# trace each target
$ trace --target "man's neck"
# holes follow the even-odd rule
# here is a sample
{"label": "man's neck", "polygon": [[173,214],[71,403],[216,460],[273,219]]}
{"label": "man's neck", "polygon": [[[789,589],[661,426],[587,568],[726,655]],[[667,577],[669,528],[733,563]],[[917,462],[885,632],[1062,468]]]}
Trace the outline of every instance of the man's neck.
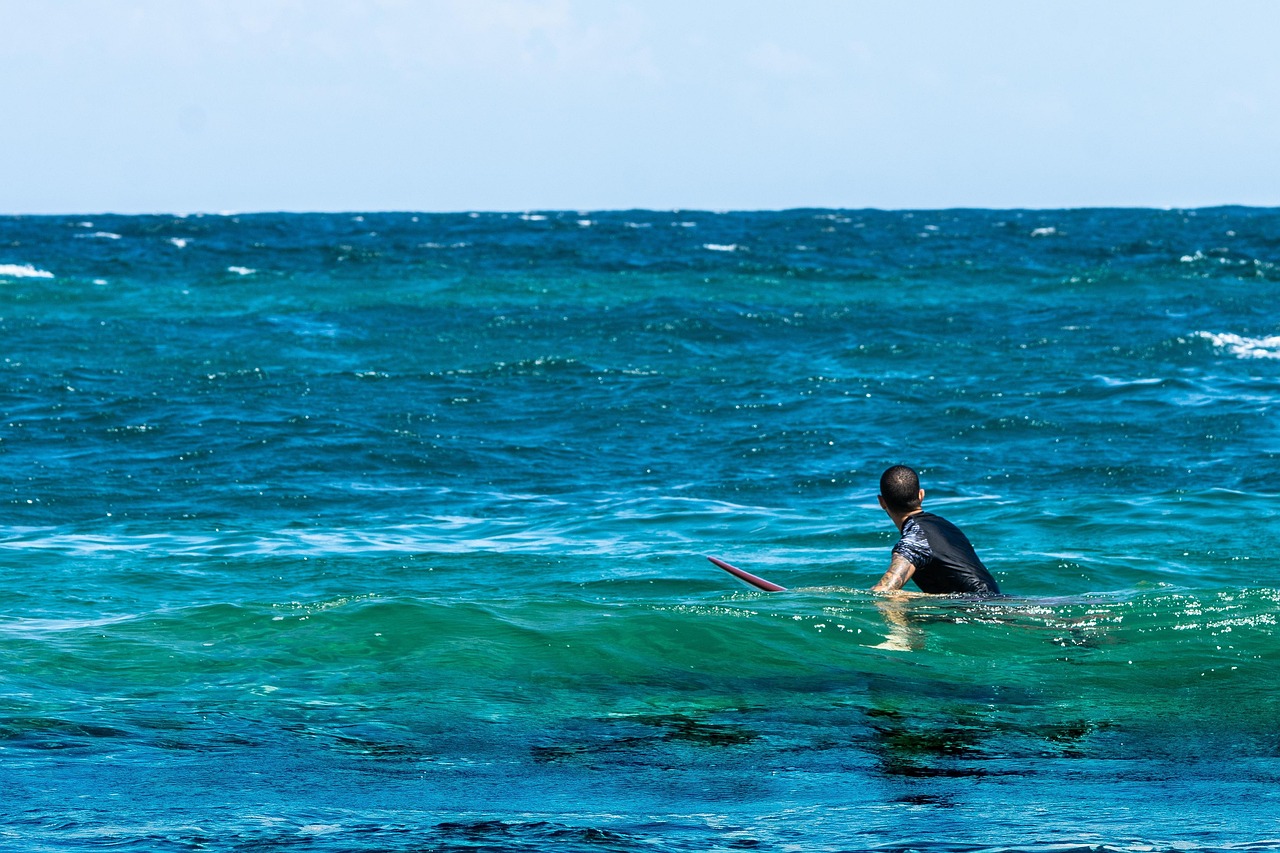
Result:
{"label": "man's neck", "polygon": [[906,520],[911,517],[919,514],[923,512],[923,508],[915,508],[900,514],[895,512],[892,516],[893,520],[900,531],[901,532]]}

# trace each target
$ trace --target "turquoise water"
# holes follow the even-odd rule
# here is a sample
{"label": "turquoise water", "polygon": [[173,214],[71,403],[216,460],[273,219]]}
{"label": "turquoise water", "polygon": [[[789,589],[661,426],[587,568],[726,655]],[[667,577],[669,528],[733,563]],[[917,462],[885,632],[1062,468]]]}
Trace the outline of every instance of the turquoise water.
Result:
{"label": "turquoise water", "polygon": [[[0,218],[0,846],[15,850],[1265,850],[1280,849],[1280,680],[1276,673],[1280,347],[1280,209],[1203,210],[654,212]],[[883,573],[896,532],[874,502],[879,471],[901,461],[920,469],[928,506],[966,529],[1008,597],[984,603],[938,598],[893,601],[862,593]],[[708,564],[713,553],[792,589],[759,594]]]}

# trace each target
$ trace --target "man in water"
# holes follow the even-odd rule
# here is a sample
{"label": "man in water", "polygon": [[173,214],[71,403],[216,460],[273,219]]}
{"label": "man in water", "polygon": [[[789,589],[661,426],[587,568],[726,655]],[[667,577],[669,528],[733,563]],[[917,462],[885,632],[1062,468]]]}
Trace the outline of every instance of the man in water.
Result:
{"label": "man in water", "polygon": [[900,530],[902,536],[893,549],[890,567],[871,592],[888,592],[901,589],[910,579],[925,593],[995,596],[1000,594],[998,585],[976,554],[969,540],[959,528],[939,516],[924,511],[921,506],[925,493],[920,487],[917,473],[907,466],[897,465],[886,470],[881,477],[879,503]]}

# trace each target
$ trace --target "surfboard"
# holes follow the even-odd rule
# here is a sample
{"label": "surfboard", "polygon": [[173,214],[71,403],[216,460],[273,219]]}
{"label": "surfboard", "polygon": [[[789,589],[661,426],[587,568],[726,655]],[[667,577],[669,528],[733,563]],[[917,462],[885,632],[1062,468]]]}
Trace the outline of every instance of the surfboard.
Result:
{"label": "surfboard", "polygon": [[761,590],[770,592],[779,591],[786,591],[785,587],[776,584],[745,571],[715,557],[708,556],[708,560],[713,564],[749,584]]}

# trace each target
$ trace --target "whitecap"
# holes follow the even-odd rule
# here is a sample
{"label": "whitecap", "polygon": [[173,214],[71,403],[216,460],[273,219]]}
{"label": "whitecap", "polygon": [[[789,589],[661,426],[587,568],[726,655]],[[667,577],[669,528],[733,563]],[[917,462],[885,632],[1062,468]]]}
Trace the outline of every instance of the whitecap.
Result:
{"label": "whitecap", "polygon": [[1057,234],[1057,231],[1055,227],[1050,226],[1048,227],[1039,227],[1033,230],[1030,236],[1036,237],[1041,236],[1049,236]]}
{"label": "whitecap", "polygon": [[309,824],[300,827],[298,831],[300,835],[325,835],[343,831],[343,826],[334,824]]}
{"label": "whitecap", "polygon": [[131,613],[87,619],[7,617],[0,625],[0,629],[5,633],[18,634],[40,634],[101,628],[129,621],[135,618]]}
{"label": "whitecap", "polygon": [[738,251],[740,248],[738,244],[703,244],[703,248],[708,250],[715,251],[729,252]]}
{"label": "whitecap", "polygon": [[229,272],[235,273],[244,276],[253,274],[258,271],[251,268],[240,266],[231,266],[226,269]]}
{"label": "whitecap", "polygon": [[175,238],[169,238],[168,242],[180,249],[185,247],[189,244],[189,240],[184,238]]}
{"label": "whitecap", "polygon": [[544,221],[548,218],[544,215],[534,214],[521,214],[520,219],[527,221]]}
{"label": "whitecap", "polygon": [[0,264],[0,277],[17,278],[54,278],[54,274],[48,271],[36,268],[29,264],[24,265],[10,264]]}
{"label": "whitecap", "polygon": [[1166,381],[1162,378],[1158,377],[1149,377],[1134,379],[1127,379],[1111,377],[1103,375],[1092,377],[1099,381],[1105,386],[1111,388],[1128,388],[1137,386],[1156,385],[1161,385]]}
{"label": "whitecap", "polygon": [[91,238],[117,240],[122,239],[122,235],[116,233],[103,231],[98,231],[88,234],[79,234],[73,235],[78,238]]}
{"label": "whitecap", "polygon": [[1239,358],[1259,358],[1280,359],[1280,335],[1276,335],[1254,338],[1231,333],[1216,333],[1205,331],[1197,331],[1196,336],[1209,340],[1215,348],[1226,351]]}

